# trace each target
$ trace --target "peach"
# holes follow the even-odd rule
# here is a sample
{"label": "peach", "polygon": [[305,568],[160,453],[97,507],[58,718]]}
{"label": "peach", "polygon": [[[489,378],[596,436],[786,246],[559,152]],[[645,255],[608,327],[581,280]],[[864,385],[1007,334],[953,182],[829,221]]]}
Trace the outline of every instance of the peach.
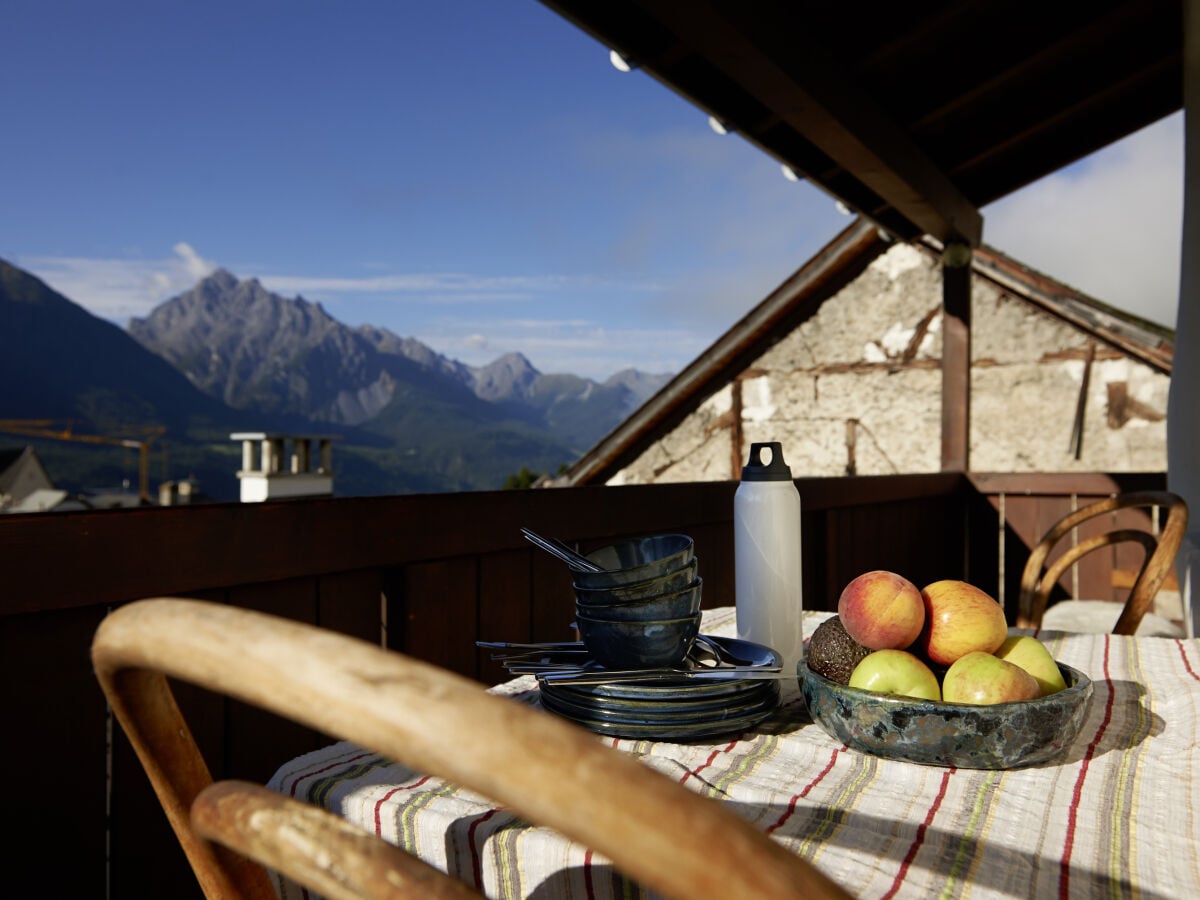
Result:
{"label": "peach", "polygon": [[839,598],[838,613],[844,629],[856,642],[872,650],[909,648],[920,635],[924,623],[925,609],[920,592],[913,583],[892,571],[874,570],[859,575],[846,585]]}
{"label": "peach", "polygon": [[924,605],[924,624],[919,640],[919,648],[928,660],[938,665],[949,666],[968,653],[976,651],[992,654],[1000,648],[1007,636],[1007,624],[1003,609],[988,593],[966,582],[957,580],[942,580],[926,586],[921,592]]}

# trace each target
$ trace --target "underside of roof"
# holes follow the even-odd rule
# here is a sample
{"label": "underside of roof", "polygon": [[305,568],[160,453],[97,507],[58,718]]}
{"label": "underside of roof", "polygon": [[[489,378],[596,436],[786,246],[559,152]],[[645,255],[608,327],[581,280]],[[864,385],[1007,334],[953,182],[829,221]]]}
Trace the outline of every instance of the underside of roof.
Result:
{"label": "underside of roof", "polygon": [[1024,0],[872,4],[759,0],[542,0],[548,6],[779,161],[903,241],[927,234],[945,243],[979,244],[983,239],[980,208],[1183,108],[1183,16],[1181,0],[1095,0],[1091,2],[1028,2]]}

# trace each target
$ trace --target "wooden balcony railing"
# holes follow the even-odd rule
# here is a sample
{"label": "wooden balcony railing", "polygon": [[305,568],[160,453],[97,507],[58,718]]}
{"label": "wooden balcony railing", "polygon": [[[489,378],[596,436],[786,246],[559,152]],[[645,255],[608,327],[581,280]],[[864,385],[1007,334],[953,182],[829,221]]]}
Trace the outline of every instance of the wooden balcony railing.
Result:
{"label": "wooden balcony railing", "polygon": [[[505,675],[473,641],[566,639],[574,605],[567,568],[523,539],[520,526],[575,542],[585,551],[622,537],[679,530],[695,537],[707,607],[734,603],[732,516],[734,483],[714,483],[302,500],[0,517],[0,664],[5,720],[3,756],[10,833],[5,892],[14,895],[198,897],[188,866],[124,736],[111,724],[88,658],[92,633],[110,608],[134,599],[162,594],[206,598],[318,624],[408,653],[491,685]],[[803,576],[806,607],[833,610],[843,584],[867,568],[891,568],[922,584],[941,578],[967,578],[1013,603],[1029,533],[1066,504],[1124,489],[1164,486],[1163,476],[968,476],[949,474],[797,480],[803,504]],[[189,686],[178,686],[178,697],[215,776],[265,781],[282,762],[327,742],[327,737]]]}

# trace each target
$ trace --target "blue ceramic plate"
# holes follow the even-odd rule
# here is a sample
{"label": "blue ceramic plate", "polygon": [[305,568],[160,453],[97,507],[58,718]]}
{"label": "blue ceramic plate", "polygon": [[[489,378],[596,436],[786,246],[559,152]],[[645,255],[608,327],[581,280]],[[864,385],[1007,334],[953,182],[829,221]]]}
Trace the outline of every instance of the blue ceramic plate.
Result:
{"label": "blue ceramic plate", "polygon": [[608,736],[644,740],[685,742],[721,736],[750,729],[771,716],[778,706],[779,690],[777,682],[768,682],[774,689],[749,708],[722,712],[712,712],[696,720],[623,722],[557,708],[552,698],[542,696],[542,703],[547,710],[594,732]]}
{"label": "blue ceramic plate", "polygon": [[1094,690],[1091,680],[1083,673],[1062,663],[1058,664],[1068,688],[1035,700],[982,706],[933,702],[866,691],[839,684],[811,671],[802,660],[797,668],[800,685],[812,719],[833,738],[860,752],[922,764],[982,769],[1008,769],[1050,761],[1062,754],[1077,736]]}
{"label": "blue ceramic plate", "polygon": [[[754,703],[779,683],[775,681],[742,679],[733,685],[725,684],[729,689],[717,694],[705,693],[681,697],[674,695],[657,698],[622,698],[587,692],[595,686],[556,685],[548,682],[541,685],[542,694],[567,703],[573,703],[597,711],[630,711],[640,715],[677,716],[697,716],[736,705]],[[720,683],[710,681],[708,685]]]}
{"label": "blue ceramic plate", "polygon": [[[760,680],[746,679],[730,679],[730,680],[630,682],[569,686],[573,692],[593,697],[623,700],[677,701],[688,702],[705,698],[711,698],[756,691],[764,683]],[[783,663],[780,655],[770,647],[752,642],[734,638],[705,635],[707,639],[721,646],[727,653],[744,661],[747,666],[778,667]],[[581,671],[602,672],[604,668],[592,660],[580,664]],[[561,690],[569,685],[554,685],[553,689]],[[547,684],[539,679],[543,691]]]}
{"label": "blue ceramic plate", "polygon": [[666,704],[654,701],[605,701],[597,703],[594,698],[573,697],[560,691],[542,691],[543,705],[569,717],[630,724],[661,725],[699,724],[737,717],[758,711],[764,707],[777,705],[779,697],[779,681],[760,681],[755,692],[692,703],[678,703]]}
{"label": "blue ceramic plate", "polygon": [[[769,717],[779,705],[780,681],[732,678],[728,680],[636,682],[582,685],[556,684],[539,679],[541,701],[544,708],[595,732],[612,736],[640,739],[686,741],[718,736],[748,729]],[[747,665],[779,668],[781,657],[769,647],[733,638],[706,636],[730,654],[744,660]],[[604,668],[591,661],[582,667],[590,672],[602,672]]]}

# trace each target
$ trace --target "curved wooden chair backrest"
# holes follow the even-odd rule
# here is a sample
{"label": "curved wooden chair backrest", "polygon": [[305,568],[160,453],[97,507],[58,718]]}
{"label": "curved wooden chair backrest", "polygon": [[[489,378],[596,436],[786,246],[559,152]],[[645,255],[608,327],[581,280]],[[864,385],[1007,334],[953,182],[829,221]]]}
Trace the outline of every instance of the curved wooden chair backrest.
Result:
{"label": "curved wooden chair backrest", "polygon": [[[1118,494],[1081,508],[1060,518],[1045,534],[1034,548],[1023,570],[1018,605],[1017,626],[1039,629],[1051,593],[1061,576],[1081,558],[1101,548],[1127,542],[1139,543],[1145,551],[1142,564],[1114,628],[1113,634],[1134,634],[1172,568],[1187,527],[1188,509],[1182,497],[1167,491],[1144,491]],[[1117,528],[1081,541],[1069,548],[1048,567],[1045,562],[1056,546],[1083,522],[1124,509],[1159,507],[1166,511],[1166,520],[1158,534],[1139,529]]]}
{"label": "curved wooden chair backrest", "polygon": [[[189,682],[262,708],[471,789],[608,857],[618,869],[645,887],[669,897],[828,898],[848,896],[835,882],[716,801],[702,796],[597,739],[595,735],[551,715],[489,692],[480,684],[428,664],[341,634],[265,614],[202,601],[155,597],[116,609],[98,628],[92,646],[93,667],[115,715],[130,740],[207,897],[276,897],[266,866],[331,897],[453,897],[474,895],[472,890],[332,814],[244,782],[215,783],[170,690],[167,678]],[[343,851],[349,855],[334,863],[329,854]]]}

